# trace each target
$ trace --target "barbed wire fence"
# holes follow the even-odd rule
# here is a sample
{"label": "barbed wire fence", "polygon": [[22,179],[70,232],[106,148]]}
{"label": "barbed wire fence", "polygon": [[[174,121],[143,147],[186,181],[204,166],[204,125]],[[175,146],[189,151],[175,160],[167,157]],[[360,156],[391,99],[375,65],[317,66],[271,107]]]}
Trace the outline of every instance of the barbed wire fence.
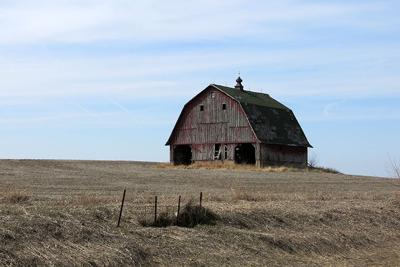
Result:
{"label": "barbed wire fence", "polygon": [[[181,195],[179,195],[177,199],[177,203],[174,205],[170,205],[172,204],[166,205],[159,202],[158,196],[154,196],[153,203],[146,203],[139,205],[135,205],[135,212],[140,221],[145,224],[152,225],[150,224],[156,225],[158,220],[161,218],[174,218],[177,220],[180,214],[182,208]],[[124,189],[118,218],[117,227],[120,227],[123,215],[123,210],[125,202],[126,189]],[[198,205],[201,209],[203,205],[203,192],[200,192]]]}

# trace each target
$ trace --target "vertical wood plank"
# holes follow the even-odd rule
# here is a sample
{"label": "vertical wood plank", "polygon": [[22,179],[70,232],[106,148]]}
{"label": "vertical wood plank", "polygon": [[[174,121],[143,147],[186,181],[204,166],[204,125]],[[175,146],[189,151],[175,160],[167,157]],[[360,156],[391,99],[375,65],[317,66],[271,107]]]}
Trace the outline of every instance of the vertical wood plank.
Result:
{"label": "vertical wood plank", "polygon": [[126,188],[125,190],[124,188],[123,195],[121,203],[120,211],[118,220],[117,227],[121,226],[120,225],[121,220],[122,216],[123,209],[125,197],[126,192]]}
{"label": "vertical wood plank", "polygon": [[154,225],[156,225],[157,221],[157,196],[155,196],[155,200],[154,204],[155,202],[154,207]]}

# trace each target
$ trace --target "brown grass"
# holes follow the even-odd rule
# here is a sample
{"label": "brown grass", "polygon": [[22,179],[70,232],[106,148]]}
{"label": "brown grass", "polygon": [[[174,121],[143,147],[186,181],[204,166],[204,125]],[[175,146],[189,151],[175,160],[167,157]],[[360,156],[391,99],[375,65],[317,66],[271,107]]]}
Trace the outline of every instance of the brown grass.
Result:
{"label": "brown grass", "polygon": [[174,165],[170,163],[160,163],[154,166],[159,169],[173,169],[177,170],[181,169],[185,169],[192,170],[190,169],[211,170],[219,169],[226,170],[251,171],[279,173],[284,172],[323,172],[337,174],[341,173],[337,170],[332,168],[324,167],[319,167],[297,168],[289,166],[275,166],[257,167],[253,165],[239,164],[235,164],[231,162],[225,162],[217,161],[215,162],[196,162],[192,164],[188,165]]}
{"label": "brown grass", "polygon": [[75,205],[84,206],[94,206],[104,204],[108,202],[109,200],[96,194],[90,194],[86,195],[80,195],[68,200],[64,200],[68,202],[68,205],[70,205],[77,206]]}
{"label": "brown grass", "polygon": [[13,204],[20,204],[27,203],[31,198],[31,194],[25,191],[9,191],[4,193],[3,192],[2,202]]}
{"label": "brown grass", "polygon": [[[127,162],[2,160],[0,166],[0,266],[147,266],[151,265],[174,266],[219,266],[223,265],[236,266],[397,266],[400,261],[400,250],[397,245],[400,241],[400,193],[397,180],[343,175],[324,172],[288,169],[273,172],[243,168],[201,168],[161,167],[157,164]],[[191,228],[173,226],[165,228],[142,227],[137,220],[144,215],[151,216],[154,195],[158,196],[161,214],[163,205],[176,205],[178,195],[182,195],[182,203],[187,203],[191,198],[197,206],[199,192],[203,192],[203,205],[219,215],[216,225],[201,225]],[[121,227],[116,227],[122,192],[125,187],[127,192]]]}
{"label": "brown grass", "polygon": [[253,165],[239,164],[235,164],[231,162],[224,162],[218,161],[216,162],[197,162],[190,165],[175,165],[168,163],[161,163],[155,166],[156,168],[165,169],[194,169],[213,170],[217,169],[228,170],[256,171],[273,172],[282,172],[298,170],[295,168],[283,166],[272,166],[260,168]]}
{"label": "brown grass", "polygon": [[232,200],[235,201],[243,200],[246,201],[255,201],[253,202],[260,201],[264,201],[268,198],[267,197],[265,194],[261,194],[256,192],[249,192],[243,191],[239,189],[231,189],[232,195]]}

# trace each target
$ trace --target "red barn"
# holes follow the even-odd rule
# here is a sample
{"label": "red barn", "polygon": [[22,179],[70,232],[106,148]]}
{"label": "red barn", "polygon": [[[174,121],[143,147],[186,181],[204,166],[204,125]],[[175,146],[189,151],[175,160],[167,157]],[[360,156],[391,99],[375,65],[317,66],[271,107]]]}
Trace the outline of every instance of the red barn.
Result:
{"label": "red barn", "polygon": [[241,164],[253,164],[257,166],[280,165],[292,165],[305,167],[307,163],[307,149],[311,146],[293,113],[290,109],[266,94],[244,90],[240,76],[234,88],[213,84],[207,87],[187,103],[184,107],[166,144],[170,146],[170,162],[176,164],[188,164],[201,161],[226,161]]}

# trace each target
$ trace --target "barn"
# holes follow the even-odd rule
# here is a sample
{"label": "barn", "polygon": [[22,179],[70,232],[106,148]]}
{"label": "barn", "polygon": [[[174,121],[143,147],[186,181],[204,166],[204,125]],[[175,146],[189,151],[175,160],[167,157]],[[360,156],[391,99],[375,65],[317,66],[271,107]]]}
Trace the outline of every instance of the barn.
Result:
{"label": "barn", "polygon": [[184,106],[178,119],[166,144],[170,149],[170,161],[174,164],[190,164],[196,162],[230,162],[238,164],[253,164],[260,167],[275,165],[289,165],[303,167],[307,166],[307,156],[308,148],[312,147],[308,141],[292,110],[274,99],[267,94],[245,90],[242,84],[242,79],[238,76],[235,88],[211,84],[194,97]]}

